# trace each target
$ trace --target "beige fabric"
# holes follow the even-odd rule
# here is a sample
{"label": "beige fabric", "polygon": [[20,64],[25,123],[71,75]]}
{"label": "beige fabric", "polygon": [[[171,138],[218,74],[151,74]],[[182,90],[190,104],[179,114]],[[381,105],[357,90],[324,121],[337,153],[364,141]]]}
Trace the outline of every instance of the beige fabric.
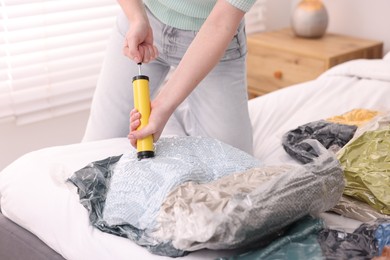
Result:
{"label": "beige fabric", "polygon": [[379,112],[377,111],[365,109],[354,109],[350,111],[341,115],[331,117],[326,119],[327,121],[335,123],[360,126],[371,120],[376,116],[377,116]]}
{"label": "beige fabric", "polygon": [[188,251],[195,251],[203,248],[216,249],[232,249],[247,246],[262,239],[267,239],[288,225],[306,215],[315,215],[330,209],[335,206],[342,194],[344,186],[342,170],[335,156],[327,150],[316,140],[307,140],[306,142],[321,155],[311,163],[303,165],[292,165],[286,164],[253,168],[224,177],[212,182],[201,184],[193,182],[184,183],[170,192],[164,201],[156,218],[157,224],[152,236],[161,242],[171,243],[176,248]]}
{"label": "beige fabric", "polygon": [[[157,220],[160,224],[159,229],[155,235],[163,240],[175,240],[175,234],[180,233],[182,241],[187,240],[193,242],[194,244],[180,244],[188,250],[190,247],[195,248],[193,238],[197,238],[199,241],[211,241],[216,232],[215,217],[223,213],[233,210],[227,208],[230,201],[239,194],[245,196],[257,188],[262,185],[269,185],[268,181],[272,178],[292,170],[294,166],[281,166],[258,168],[254,168],[246,171],[230,175],[209,183],[200,185],[193,182],[188,182],[180,186],[169,194],[161,207]],[[247,204],[242,206],[243,208],[247,207],[251,207],[251,200],[243,200]],[[216,240],[221,238],[214,238]]]}
{"label": "beige fabric", "polygon": [[379,213],[379,212],[366,203],[343,195],[338,204],[330,211],[332,211],[346,217],[364,222],[374,221],[379,218],[385,218],[390,219],[390,216]]}

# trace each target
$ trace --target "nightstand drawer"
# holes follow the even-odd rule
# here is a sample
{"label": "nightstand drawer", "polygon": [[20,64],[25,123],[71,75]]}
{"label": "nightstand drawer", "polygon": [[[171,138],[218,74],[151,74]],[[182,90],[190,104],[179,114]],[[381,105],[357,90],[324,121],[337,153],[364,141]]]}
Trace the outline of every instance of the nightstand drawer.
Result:
{"label": "nightstand drawer", "polygon": [[273,91],[286,86],[314,79],[322,73],[325,69],[326,64],[323,60],[297,55],[293,53],[279,51],[274,49],[269,49],[257,48],[249,43],[248,48],[249,56],[248,54],[247,64],[250,69],[248,69],[248,84],[250,88],[261,90],[265,93]]}
{"label": "nightstand drawer", "polygon": [[248,93],[250,98],[265,94],[281,88],[302,82],[313,80],[328,69],[336,65],[349,60],[362,58],[369,59],[381,58],[382,54],[383,42],[358,38],[330,33],[325,34],[322,38],[315,39],[311,39],[296,37],[290,28],[254,34],[247,37],[248,48],[247,65]]}

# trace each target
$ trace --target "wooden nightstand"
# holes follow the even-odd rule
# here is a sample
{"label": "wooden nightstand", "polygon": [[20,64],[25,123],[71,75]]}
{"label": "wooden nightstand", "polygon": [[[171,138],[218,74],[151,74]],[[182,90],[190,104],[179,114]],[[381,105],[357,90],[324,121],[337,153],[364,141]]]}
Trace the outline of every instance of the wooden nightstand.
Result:
{"label": "wooden nightstand", "polygon": [[247,70],[249,99],[291,85],[306,81],[313,80],[326,70],[336,65],[349,60],[364,58],[369,59],[382,58],[383,42],[363,39],[329,33],[318,39],[309,39],[296,37],[290,28],[280,30],[248,35],[247,39],[248,45]]}

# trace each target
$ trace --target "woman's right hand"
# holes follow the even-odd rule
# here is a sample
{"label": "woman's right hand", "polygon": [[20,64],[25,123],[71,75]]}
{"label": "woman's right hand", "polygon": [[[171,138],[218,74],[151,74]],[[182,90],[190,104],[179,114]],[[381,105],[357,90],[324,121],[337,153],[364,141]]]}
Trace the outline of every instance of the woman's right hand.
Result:
{"label": "woman's right hand", "polygon": [[124,55],[135,61],[137,63],[147,63],[157,58],[158,54],[158,50],[153,44],[153,34],[152,29],[147,21],[141,20],[143,21],[137,21],[130,24],[128,32],[126,34],[125,38],[123,51]]}

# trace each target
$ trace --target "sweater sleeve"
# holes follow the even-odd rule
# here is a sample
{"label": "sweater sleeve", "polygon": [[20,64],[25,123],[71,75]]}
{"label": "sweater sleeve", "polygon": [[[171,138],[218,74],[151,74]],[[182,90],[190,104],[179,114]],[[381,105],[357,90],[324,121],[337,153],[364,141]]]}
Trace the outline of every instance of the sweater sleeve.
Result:
{"label": "sweater sleeve", "polygon": [[248,12],[253,5],[256,1],[257,0],[227,0],[227,2],[244,12]]}

